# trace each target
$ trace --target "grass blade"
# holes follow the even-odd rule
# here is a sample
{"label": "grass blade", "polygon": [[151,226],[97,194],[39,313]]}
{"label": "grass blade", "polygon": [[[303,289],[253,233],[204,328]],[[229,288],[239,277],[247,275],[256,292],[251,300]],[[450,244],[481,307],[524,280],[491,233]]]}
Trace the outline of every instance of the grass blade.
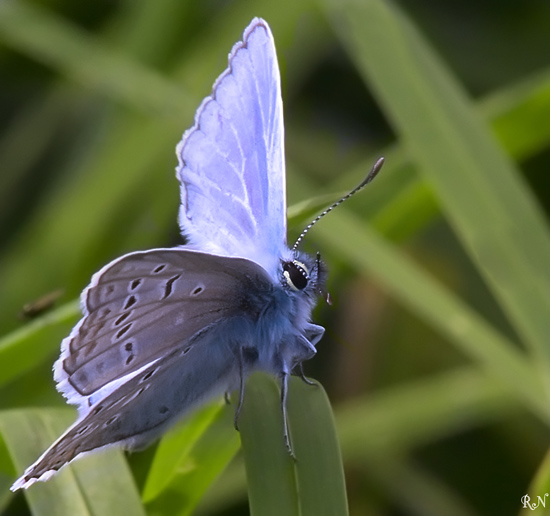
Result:
{"label": "grass blade", "polygon": [[254,374],[247,383],[245,401],[241,414],[240,425],[247,476],[251,515],[298,514],[302,516],[345,515],[348,511],[342,462],[329,400],[321,386],[309,386],[295,378],[291,378],[288,399],[288,416],[295,462],[284,447],[279,389],[274,379],[264,374]]}
{"label": "grass blade", "polygon": [[160,495],[174,479],[178,472],[189,459],[193,447],[216,418],[223,407],[219,404],[211,404],[193,413],[188,420],[184,422],[183,426],[175,428],[160,441],[148,474],[142,497],[146,503],[151,501]]}
{"label": "grass blade", "polygon": [[[46,483],[38,483],[24,492],[34,516],[46,515],[66,516],[120,514],[145,515],[133,478],[123,454],[120,450],[112,449],[85,457],[66,467]],[[19,474],[37,458],[74,420],[74,410],[17,410],[0,412],[0,430],[12,459],[15,471]]]}
{"label": "grass blade", "polygon": [[274,379],[264,374],[255,373],[247,382],[244,402],[239,419],[239,426],[247,476],[250,510],[251,516],[277,516],[281,515],[300,516],[296,479],[293,462],[283,443],[283,428],[278,387]]}
{"label": "grass blade", "polygon": [[391,2],[375,0],[361,1],[330,2],[341,23],[339,32],[355,59],[359,70],[372,87],[389,117],[434,189],[444,211],[516,329],[535,357],[543,361],[546,371],[550,363],[550,349],[547,345],[550,332],[550,270],[550,238],[543,215],[514,166],[475,111],[471,102],[444,66],[436,57],[417,31]]}
{"label": "grass blade", "polygon": [[321,516],[344,515],[348,514],[344,473],[341,454],[330,403],[323,387],[319,384],[312,386],[306,384],[294,376],[290,382],[290,391],[288,401],[289,422],[293,447],[297,460],[295,464],[297,487],[298,485],[301,515]]}
{"label": "grass blade", "polygon": [[27,372],[34,367],[41,363],[55,352],[59,352],[61,340],[68,335],[77,318],[80,314],[78,303],[74,301],[66,304],[12,332],[0,339],[0,387],[17,377]]}
{"label": "grass blade", "polygon": [[[207,427],[201,424],[203,432],[192,444],[183,458],[180,450],[173,447],[172,451],[180,459],[175,470],[169,479],[169,485],[162,484],[162,488],[154,500],[147,504],[147,509],[150,514],[162,514],[184,516],[193,514],[198,503],[205,498],[205,493],[211,486],[239,450],[240,444],[238,435],[233,426],[233,411],[232,407],[213,405],[209,412],[215,412]],[[208,415],[209,411],[207,407],[202,414],[203,420]],[[178,439],[175,435],[171,441],[173,445]]]}

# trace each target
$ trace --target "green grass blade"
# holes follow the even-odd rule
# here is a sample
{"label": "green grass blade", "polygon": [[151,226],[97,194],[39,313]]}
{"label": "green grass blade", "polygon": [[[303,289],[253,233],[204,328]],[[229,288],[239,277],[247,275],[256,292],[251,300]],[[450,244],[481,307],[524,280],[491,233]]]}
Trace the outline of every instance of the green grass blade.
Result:
{"label": "green grass blade", "polygon": [[[216,514],[224,510],[224,508],[236,506],[247,502],[247,493],[246,472],[243,458],[241,452],[235,456],[234,460],[229,463],[227,467],[216,480],[205,496],[203,496],[196,510],[196,515],[207,515]],[[238,440],[240,449],[240,438]]]}
{"label": "green grass blade", "polygon": [[10,486],[13,484],[13,480],[17,474],[1,431],[0,432],[0,514],[4,514],[5,509],[13,499],[13,495],[10,490]]}
{"label": "green grass blade", "polygon": [[344,515],[348,514],[344,472],[331,406],[323,387],[319,384],[313,386],[305,384],[301,379],[294,377],[290,380],[288,411],[293,449],[297,459],[295,467],[301,515],[321,516]]}
{"label": "green grass blade", "polygon": [[550,362],[550,348],[547,344],[550,333],[550,238],[542,213],[520,177],[516,168],[496,142],[462,90],[411,24],[391,2],[375,0],[361,1],[330,2],[338,17],[340,33],[355,59],[359,70],[372,87],[394,126],[422,168],[440,201],[442,210],[446,213],[470,254],[520,335],[536,357],[543,360],[546,369]]}
{"label": "green grass blade", "polygon": [[510,394],[510,388],[486,374],[472,368],[455,370],[387,389],[380,393],[358,398],[339,407],[336,412],[336,421],[343,454],[347,464],[352,464],[356,467],[369,467],[372,463],[389,456],[404,455],[419,447],[471,428],[502,419],[520,411],[522,404],[516,397]]}
{"label": "green grass blade", "polygon": [[282,424],[279,389],[274,379],[264,374],[254,374],[247,383],[245,398],[240,420],[241,435],[247,475],[251,511],[252,515],[298,514],[302,516],[347,515],[347,503],[342,462],[329,401],[321,386],[309,386],[295,378],[291,378],[288,399],[288,415],[293,449],[297,460],[291,458],[283,443]]}
{"label": "green grass blade", "polygon": [[547,122],[550,111],[550,70],[545,69],[519,81],[495,91],[481,101],[480,106],[481,113],[489,120],[497,137],[508,153],[517,160],[525,159],[548,147],[550,140],[550,128]]}
{"label": "green grass blade", "polygon": [[[153,501],[147,504],[148,513],[185,516],[193,514],[198,503],[205,497],[205,493],[211,486],[235,455],[240,447],[240,441],[238,435],[233,426],[233,407],[214,405],[216,411],[210,423],[195,441],[170,478],[170,483],[161,490]],[[181,451],[172,448],[177,457],[181,457]]]}
{"label": "green grass blade", "polygon": [[0,38],[6,43],[61,71],[87,88],[99,90],[110,96],[118,98],[129,104],[138,111],[146,112],[161,112],[165,115],[175,116],[190,109],[194,100],[186,96],[185,92],[156,72],[141,65],[130,57],[109,46],[104,46],[100,40],[95,40],[84,31],[58,17],[29,3],[6,0],[0,3]]}
{"label": "green grass blade", "polygon": [[532,510],[536,509],[538,514],[545,516],[550,515],[550,500],[549,496],[550,490],[550,451],[547,451],[534,477],[525,492],[524,496],[529,497],[520,499],[521,504],[517,504],[522,508],[518,512],[518,516],[523,516],[527,510]]}
{"label": "green grass blade", "polygon": [[255,373],[247,382],[244,402],[239,419],[239,426],[247,476],[248,491],[251,516],[277,516],[281,515],[300,516],[297,484],[293,461],[284,446],[282,416],[280,410],[280,397],[278,387],[274,379],[264,374]]}
{"label": "green grass blade", "polygon": [[68,335],[80,312],[78,303],[74,301],[66,304],[12,332],[0,339],[0,387],[18,376],[27,372],[55,353],[59,353],[61,340]]}
{"label": "green grass blade", "polygon": [[[82,458],[64,469],[46,483],[37,483],[24,492],[33,514],[37,516],[46,515],[66,516],[120,514],[145,515],[133,478],[123,454],[120,450],[112,449]],[[0,412],[0,430],[18,475],[38,457],[74,420],[74,410],[17,410]]]}
{"label": "green grass blade", "polygon": [[221,403],[207,405],[190,416],[183,424],[172,430],[161,441],[158,446],[147,477],[142,497],[146,503],[157,497],[165,490],[188,460],[193,447],[212,423],[222,408]]}

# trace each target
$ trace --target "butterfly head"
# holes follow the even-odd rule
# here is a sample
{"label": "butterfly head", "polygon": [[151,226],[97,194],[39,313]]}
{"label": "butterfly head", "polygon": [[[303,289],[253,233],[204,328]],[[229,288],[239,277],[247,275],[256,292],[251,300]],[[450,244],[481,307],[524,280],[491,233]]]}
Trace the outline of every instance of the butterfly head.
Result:
{"label": "butterfly head", "polygon": [[302,292],[306,295],[313,297],[316,295],[326,296],[324,291],[326,274],[326,267],[320,258],[319,252],[315,258],[304,253],[294,252],[292,259],[284,260],[281,263],[282,276],[281,281],[284,287],[293,292]]}

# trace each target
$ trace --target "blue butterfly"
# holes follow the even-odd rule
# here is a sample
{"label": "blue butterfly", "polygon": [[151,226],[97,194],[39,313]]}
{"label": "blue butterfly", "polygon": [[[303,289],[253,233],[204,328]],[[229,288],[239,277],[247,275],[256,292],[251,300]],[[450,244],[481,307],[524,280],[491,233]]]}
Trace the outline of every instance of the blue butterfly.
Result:
{"label": "blue butterfly", "polygon": [[[311,322],[311,312],[319,296],[324,294],[325,269],[319,257],[311,257],[296,250],[297,244],[313,223],[339,203],[331,206],[308,226],[292,249],[286,245],[286,216],[283,113],[279,72],[272,32],[265,21],[255,18],[229,54],[229,67],[215,82],[211,95],[204,99],[195,116],[195,122],[177,146],[178,165],[176,171],[182,192],[179,222],[187,245],[131,253],[114,260],[95,274],[82,296],[83,318],[63,342],[61,355],[53,370],[57,386],[68,402],[78,407],[79,419],[12,485],[12,490],[28,487],[37,481],[45,481],[71,460],[108,445],[118,444],[130,450],[149,444],[181,416],[212,397],[239,389],[241,405],[246,377],[255,370],[267,371],[280,378],[285,441],[290,450],[285,407],[288,375],[316,353],[316,347],[325,329]],[[380,160],[367,179],[345,198],[371,180],[382,164]]]}

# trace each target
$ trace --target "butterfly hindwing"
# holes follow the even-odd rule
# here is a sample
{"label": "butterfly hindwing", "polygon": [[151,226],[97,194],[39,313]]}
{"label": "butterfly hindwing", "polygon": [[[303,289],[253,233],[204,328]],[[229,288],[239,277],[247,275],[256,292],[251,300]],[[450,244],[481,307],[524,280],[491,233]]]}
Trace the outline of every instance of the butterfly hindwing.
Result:
{"label": "butterfly hindwing", "polygon": [[45,480],[66,464],[81,455],[114,444],[120,444],[129,449],[139,449],[150,443],[176,418],[186,413],[205,400],[235,388],[238,384],[239,376],[238,363],[235,357],[237,346],[227,338],[229,319],[223,324],[196,336],[193,343],[182,342],[169,353],[141,371],[104,398],[96,402],[89,411],[65,432],[25,473],[13,488],[27,487],[39,480]]}

